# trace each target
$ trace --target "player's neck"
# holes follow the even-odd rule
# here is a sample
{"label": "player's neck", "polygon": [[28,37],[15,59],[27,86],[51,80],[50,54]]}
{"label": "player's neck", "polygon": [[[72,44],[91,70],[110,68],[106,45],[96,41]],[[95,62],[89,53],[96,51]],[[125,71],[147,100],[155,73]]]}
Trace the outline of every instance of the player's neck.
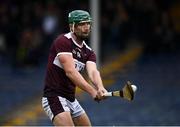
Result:
{"label": "player's neck", "polygon": [[78,45],[83,46],[83,40],[77,37],[77,35],[76,37],[74,33],[71,34],[73,39],[75,40]]}

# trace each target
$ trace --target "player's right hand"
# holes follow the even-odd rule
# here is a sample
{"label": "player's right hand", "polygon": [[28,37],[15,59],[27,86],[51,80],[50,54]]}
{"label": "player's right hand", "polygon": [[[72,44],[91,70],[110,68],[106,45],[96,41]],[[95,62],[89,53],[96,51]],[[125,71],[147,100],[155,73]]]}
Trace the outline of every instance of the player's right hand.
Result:
{"label": "player's right hand", "polygon": [[103,96],[105,94],[101,94],[103,93],[96,90],[94,88],[91,93],[92,98],[97,102],[99,102],[104,99],[106,98]]}
{"label": "player's right hand", "polygon": [[100,97],[96,96],[94,99],[95,101],[99,103],[102,99]]}
{"label": "player's right hand", "polygon": [[95,98],[94,99],[95,101],[100,102],[100,101],[105,99],[108,98],[104,96],[104,93],[103,95],[98,92],[97,93],[97,94]]}

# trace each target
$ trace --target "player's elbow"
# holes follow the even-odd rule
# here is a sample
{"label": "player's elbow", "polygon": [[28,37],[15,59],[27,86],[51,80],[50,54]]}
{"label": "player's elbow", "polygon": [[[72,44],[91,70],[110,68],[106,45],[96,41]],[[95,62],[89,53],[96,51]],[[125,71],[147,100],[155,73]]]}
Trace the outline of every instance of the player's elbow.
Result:
{"label": "player's elbow", "polygon": [[66,70],[65,68],[65,73],[67,77],[71,77],[75,72],[75,69],[73,68],[67,68]]}
{"label": "player's elbow", "polygon": [[100,73],[97,69],[96,71],[96,75],[99,76],[100,76]]}
{"label": "player's elbow", "polygon": [[100,72],[98,70],[94,70],[93,73],[96,75],[100,75]]}
{"label": "player's elbow", "polygon": [[89,75],[91,79],[93,79],[97,77],[98,76],[100,76],[100,72],[98,70],[94,70],[89,74],[91,75]]}

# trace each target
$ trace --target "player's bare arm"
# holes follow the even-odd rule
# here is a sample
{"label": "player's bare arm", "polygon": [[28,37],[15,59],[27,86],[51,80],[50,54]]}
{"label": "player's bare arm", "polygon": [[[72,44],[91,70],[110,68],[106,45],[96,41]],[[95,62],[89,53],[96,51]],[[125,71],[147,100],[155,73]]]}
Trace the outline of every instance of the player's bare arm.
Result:
{"label": "player's bare arm", "polygon": [[72,55],[66,54],[61,54],[60,56],[59,54],[59,59],[61,63],[68,78],[77,86],[83,90],[87,92],[94,98],[96,97],[97,93],[97,91],[87,82],[75,68],[75,65]]}
{"label": "player's bare arm", "polygon": [[98,95],[100,95],[102,97],[104,94],[105,93],[108,91],[104,88],[103,83],[101,78],[100,73],[97,69],[97,67],[95,63],[93,62],[87,62],[86,67],[88,75],[90,79],[97,89],[98,91]]}

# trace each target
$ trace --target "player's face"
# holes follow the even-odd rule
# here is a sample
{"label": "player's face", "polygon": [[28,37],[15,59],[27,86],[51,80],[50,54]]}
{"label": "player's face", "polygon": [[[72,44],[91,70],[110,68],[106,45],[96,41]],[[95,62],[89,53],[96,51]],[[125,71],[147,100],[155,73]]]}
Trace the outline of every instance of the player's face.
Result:
{"label": "player's face", "polygon": [[90,31],[91,27],[91,23],[89,22],[85,22],[81,23],[75,24],[74,31],[76,35],[78,38],[83,40],[88,38],[89,36]]}

